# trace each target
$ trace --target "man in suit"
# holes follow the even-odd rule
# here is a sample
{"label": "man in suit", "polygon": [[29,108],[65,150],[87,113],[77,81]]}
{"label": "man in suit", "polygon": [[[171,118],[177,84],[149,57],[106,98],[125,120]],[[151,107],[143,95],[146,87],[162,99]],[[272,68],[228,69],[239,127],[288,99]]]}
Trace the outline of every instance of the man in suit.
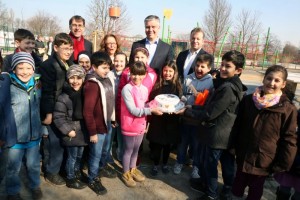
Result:
{"label": "man in suit", "polygon": [[69,32],[69,34],[73,41],[74,45],[73,47],[74,49],[73,55],[71,56],[70,60],[74,62],[74,63],[78,63],[78,54],[82,51],[87,51],[91,56],[92,54],[92,49],[93,51],[92,43],[84,38],[83,34],[85,29],[85,19],[82,17],[78,15],[74,15],[69,21],[70,34]]}
{"label": "man in suit", "polygon": [[176,63],[176,64],[178,68],[178,73],[181,80],[183,82],[187,75],[192,73],[194,69],[194,67],[196,63],[196,57],[202,54],[206,54],[207,52],[202,49],[204,41],[204,33],[202,29],[197,27],[192,30],[190,34],[190,49],[180,52],[177,58]]}
{"label": "man in suit", "polygon": [[147,48],[149,52],[148,65],[149,63],[150,67],[154,69],[158,75],[166,61],[174,59],[173,58],[173,52],[171,46],[160,39],[159,40],[158,35],[160,28],[160,20],[158,16],[153,15],[149,15],[144,19],[146,38],[145,37],[144,39],[134,42],[131,49],[131,53],[129,63],[133,63],[134,61],[133,53],[136,48],[141,47]]}

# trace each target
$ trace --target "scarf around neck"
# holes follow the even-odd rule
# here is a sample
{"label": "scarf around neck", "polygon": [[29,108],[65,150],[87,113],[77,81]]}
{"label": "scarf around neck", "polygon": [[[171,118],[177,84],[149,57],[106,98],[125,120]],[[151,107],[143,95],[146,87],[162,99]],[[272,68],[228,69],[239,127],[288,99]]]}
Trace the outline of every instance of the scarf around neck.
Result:
{"label": "scarf around neck", "polygon": [[282,92],[274,94],[264,94],[263,90],[263,86],[261,86],[256,88],[254,94],[253,92],[252,98],[257,109],[261,110],[261,109],[270,107],[279,103]]}
{"label": "scarf around neck", "polygon": [[16,73],[10,73],[10,75],[11,79],[12,79],[18,84],[21,86],[27,91],[32,87],[35,85],[34,77],[33,75],[27,83],[22,82],[15,74]]}
{"label": "scarf around neck", "polygon": [[77,91],[76,91],[66,82],[65,81],[63,88],[63,92],[67,94],[72,102],[73,112],[72,119],[75,121],[83,119],[83,99],[82,87]]}
{"label": "scarf around neck", "polygon": [[74,51],[73,53],[74,57],[74,61],[77,61],[78,56],[79,52],[83,51],[85,50],[84,43],[84,38],[82,35],[79,40],[70,32],[70,34],[69,34],[73,41],[74,45],[73,44]]}

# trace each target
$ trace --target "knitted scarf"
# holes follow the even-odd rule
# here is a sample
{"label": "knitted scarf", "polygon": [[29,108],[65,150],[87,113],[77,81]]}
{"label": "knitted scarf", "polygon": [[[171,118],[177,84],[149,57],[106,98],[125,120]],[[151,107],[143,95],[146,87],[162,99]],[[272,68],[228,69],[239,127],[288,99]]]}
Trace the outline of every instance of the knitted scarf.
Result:
{"label": "knitted scarf", "polygon": [[71,100],[72,101],[73,111],[72,119],[75,121],[83,119],[83,98],[82,87],[77,91],[76,91],[66,82],[65,81],[63,88],[63,92],[67,94]]}
{"label": "knitted scarf", "polygon": [[73,53],[74,57],[74,61],[77,61],[79,52],[83,51],[85,50],[84,43],[84,39],[82,35],[79,40],[70,32],[69,34],[73,41],[74,45],[73,44],[74,51]]}
{"label": "knitted scarf", "polygon": [[252,98],[257,109],[261,110],[261,109],[265,108],[270,107],[279,103],[280,98],[282,94],[282,92],[274,94],[264,94],[262,85],[259,88],[258,86],[252,96]]}

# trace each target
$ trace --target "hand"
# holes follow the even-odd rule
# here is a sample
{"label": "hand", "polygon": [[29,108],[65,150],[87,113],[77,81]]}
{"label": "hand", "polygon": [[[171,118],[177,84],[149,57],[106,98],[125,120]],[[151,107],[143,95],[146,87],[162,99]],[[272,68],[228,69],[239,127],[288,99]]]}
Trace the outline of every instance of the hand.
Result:
{"label": "hand", "polygon": [[183,115],[185,111],[188,107],[185,107],[180,110],[176,112],[175,113],[175,114],[182,115]]}
{"label": "hand", "polygon": [[151,108],[151,113],[157,115],[163,115],[163,112],[158,108]]}
{"label": "hand", "polygon": [[90,136],[90,142],[93,143],[97,143],[98,142],[98,138],[97,133],[96,135]]}
{"label": "hand", "polygon": [[115,121],[116,122],[112,122],[111,124],[113,128],[114,128],[118,127],[118,123]]}
{"label": "hand", "polygon": [[44,119],[45,120],[41,122],[46,125],[50,125],[52,122],[52,113],[48,113],[46,116],[46,118]]}
{"label": "hand", "polygon": [[68,136],[72,138],[76,136],[76,132],[73,130],[69,132],[68,135]]}

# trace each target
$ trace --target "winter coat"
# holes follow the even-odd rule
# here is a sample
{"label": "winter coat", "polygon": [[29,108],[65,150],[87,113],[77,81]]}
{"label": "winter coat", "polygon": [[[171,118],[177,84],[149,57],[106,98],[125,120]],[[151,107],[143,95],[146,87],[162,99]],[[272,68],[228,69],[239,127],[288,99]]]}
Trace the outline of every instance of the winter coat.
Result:
{"label": "winter coat", "polygon": [[35,76],[35,82],[34,86],[30,88],[26,91],[26,89],[21,86],[15,81],[12,78],[12,83],[10,87],[11,97],[11,103],[17,129],[17,143],[24,143],[40,139],[45,127],[42,126],[40,118],[40,111],[41,85],[39,82],[39,76]]}
{"label": "winter coat", "polygon": [[150,115],[151,113],[150,108],[145,108],[145,102],[147,101],[148,97],[148,90],[145,86],[141,84],[140,86],[135,85],[131,82],[130,82],[122,89],[121,106],[121,126],[122,134],[128,136],[135,136],[140,135],[145,133],[146,125],[146,115]]}
{"label": "winter coat", "polygon": [[[179,115],[173,114],[164,113],[164,114],[160,116],[158,115],[153,115],[149,117],[148,122],[150,123],[148,131],[146,136],[148,140],[155,143],[164,145],[169,144],[176,144],[180,142],[180,130]],[[182,94],[182,91],[175,91],[175,93],[172,89],[172,85],[170,83],[166,82],[165,83],[161,88],[153,89],[153,90],[150,95],[149,100],[150,101],[154,99],[156,95],[163,94],[173,94],[179,96]]]}
{"label": "winter coat", "polygon": [[17,129],[15,120],[14,115],[11,104],[11,96],[10,89],[11,81],[10,77],[8,73],[3,73],[1,74],[0,75],[0,124],[0,140],[5,142],[4,146],[6,147],[10,147],[14,145],[17,141]]}
{"label": "winter coat", "polygon": [[[87,145],[87,134],[85,128],[83,119],[81,120],[74,120],[72,119],[74,110],[73,111],[73,106],[72,101],[69,96],[65,93],[63,93],[58,97],[53,114],[53,119],[54,123],[59,130],[62,134],[62,139],[63,145],[68,146],[83,146]],[[70,138],[67,134],[73,130],[76,132],[76,136],[72,138]]]}
{"label": "winter coat", "polygon": [[223,79],[219,78],[214,80],[214,91],[207,101],[207,103],[204,108],[196,109],[198,107],[193,107],[192,109],[188,109],[184,112],[185,117],[193,118],[190,120],[195,120],[197,125],[199,129],[198,133],[200,142],[207,145],[211,148],[218,149],[227,149],[229,145],[230,136],[233,125],[236,117],[238,104],[239,104],[246,89],[237,75],[229,79]]}
{"label": "winter coat", "polygon": [[[66,80],[66,67],[59,58],[55,52],[51,57],[42,63],[40,68],[42,87],[41,109],[41,113],[42,121],[46,116],[46,114],[53,113],[55,105],[55,103],[58,97],[62,92],[62,88],[64,83]],[[72,63],[68,62],[69,67]]]}
{"label": "winter coat", "polygon": [[279,103],[273,106],[259,110],[255,106],[251,95],[246,95],[240,105],[238,116],[232,133],[233,139],[233,146],[235,147],[237,164],[242,167],[242,171],[250,174],[259,175],[268,175],[269,173],[285,171],[290,169],[296,154],[297,148],[296,144],[297,140],[296,130],[297,126],[297,111],[294,105],[292,105],[288,98],[284,95],[281,96]]}

